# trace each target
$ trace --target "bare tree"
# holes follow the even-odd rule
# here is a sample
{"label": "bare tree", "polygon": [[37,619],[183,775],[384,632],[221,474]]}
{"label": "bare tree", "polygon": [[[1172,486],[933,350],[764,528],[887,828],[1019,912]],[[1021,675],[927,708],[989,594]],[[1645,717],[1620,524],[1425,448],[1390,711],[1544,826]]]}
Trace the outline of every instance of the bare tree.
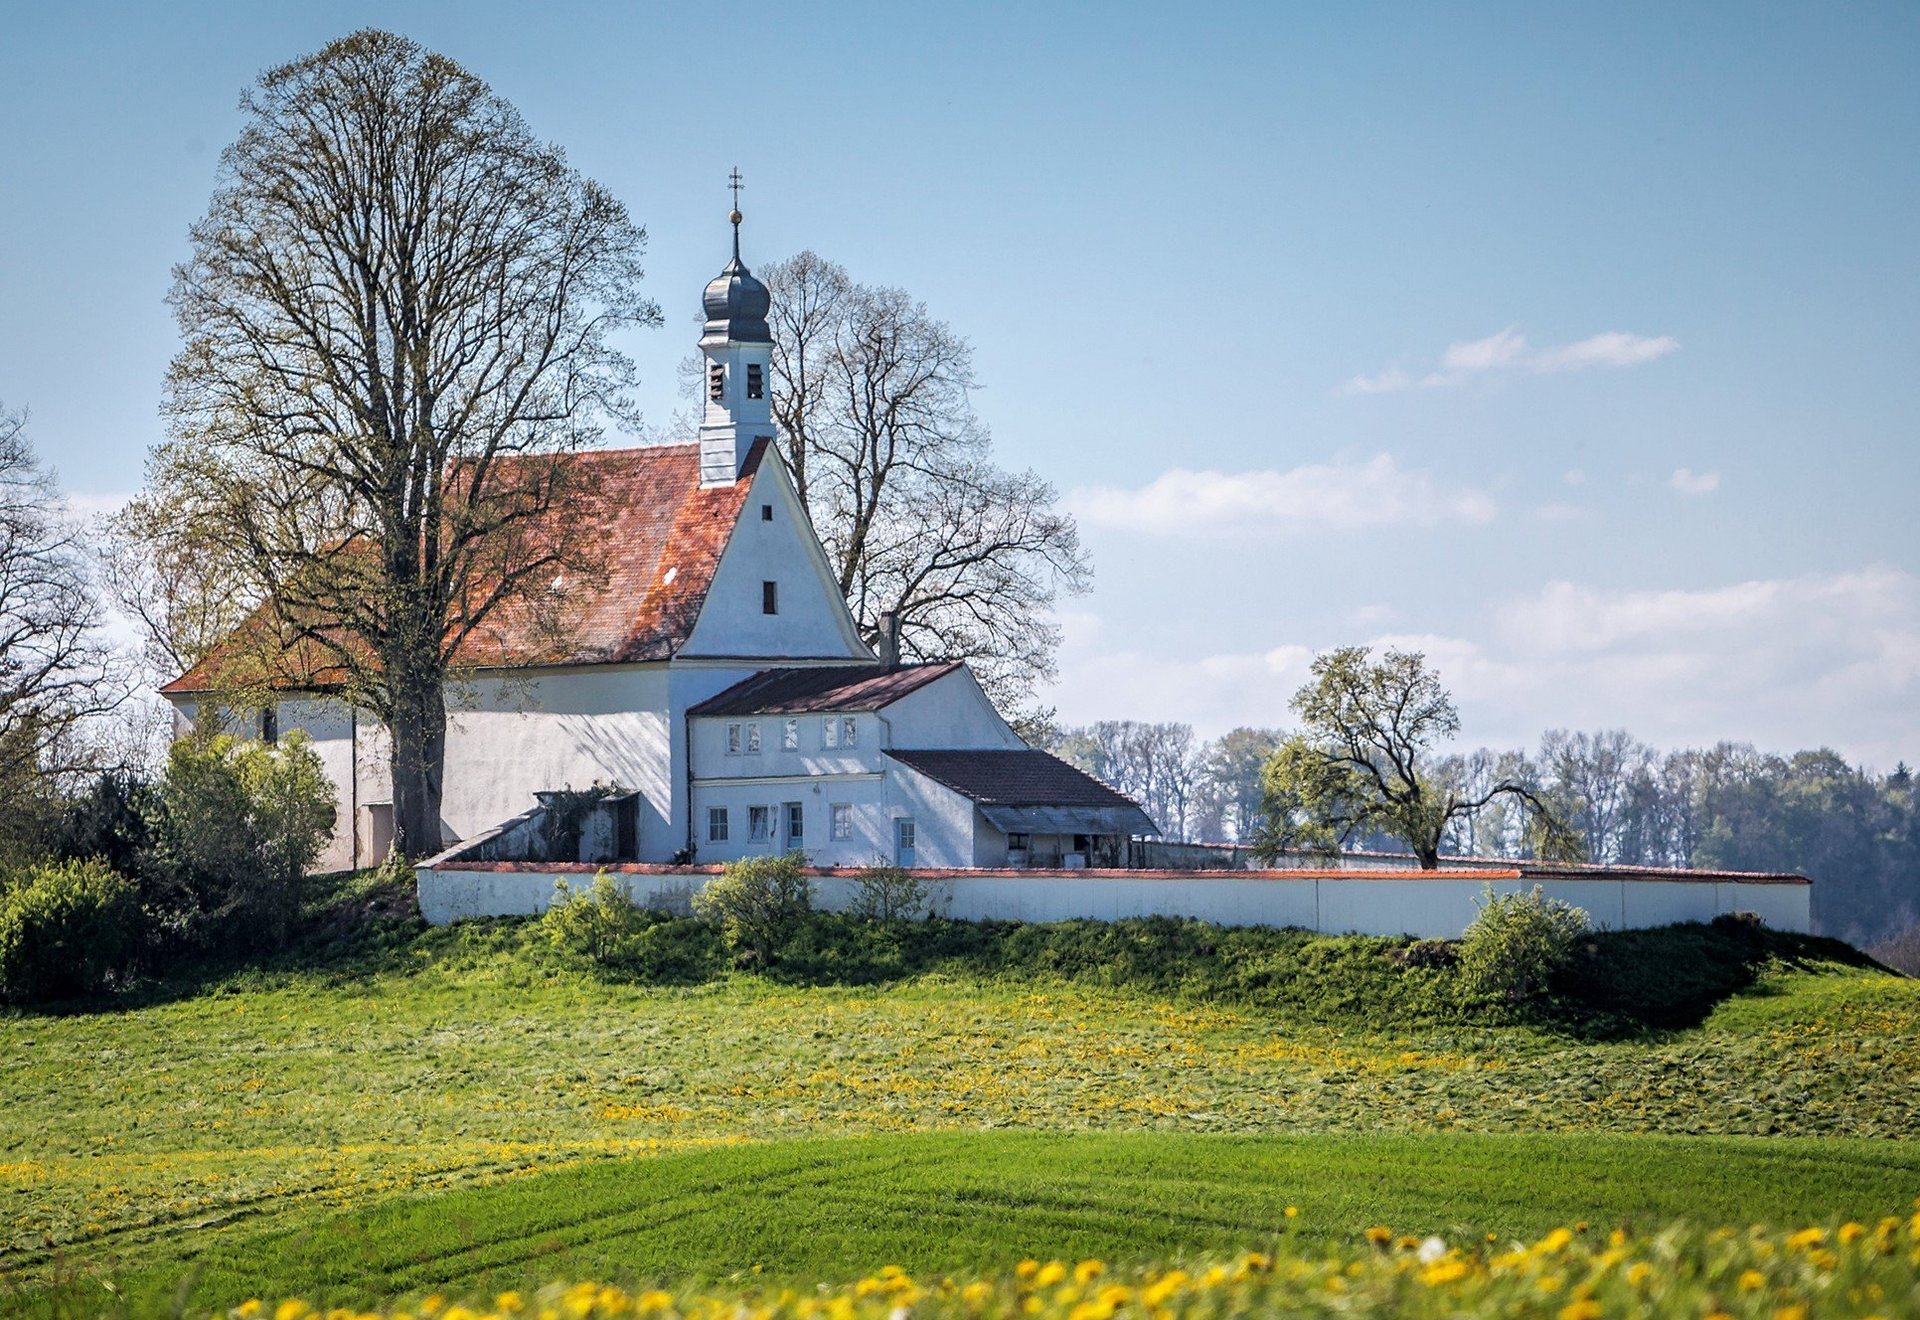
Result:
{"label": "bare tree", "polygon": [[1559,802],[1571,828],[1583,836],[1585,853],[1591,861],[1620,861],[1628,820],[1634,774],[1652,764],[1654,756],[1652,749],[1632,738],[1624,729],[1585,733],[1554,729],[1543,735],[1540,758],[1549,790]]}
{"label": "bare tree", "polygon": [[636,292],[645,235],[618,201],[534,137],[515,109],[459,65],[392,34],[366,29],[264,75],[242,100],[247,126],[222,158],[223,176],[170,295],[185,341],[168,377],[172,436],[151,458],[150,489],[128,520],[158,552],[161,574],[183,553],[257,611],[246,630],[260,645],[223,647],[232,680],[296,686],[324,675],[390,729],[396,841],[409,856],[437,847],[447,711],[445,684],[462,646],[486,621],[508,610],[529,618],[553,603],[548,585],[589,552],[567,541],[569,501],[581,497],[565,455],[595,442],[601,418],[622,413],[632,365],[609,342],[615,329],[658,323],[658,310]]}
{"label": "bare tree", "polygon": [[12,837],[31,805],[73,777],[109,767],[103,756],[111,751],[89,728],[89,723],[116,710],[128,696],[128,685],[101,631],[103,612],[92,573],[93,561],[76,521],[67,516],[51,474],[39,464],[26,432],[26,416],[0,408],[0,750],[1,834]]}
{"label": "bare tree", "polygon": [[1059,593],[1085,590],[1091,570],[1072,517],[1057,510],[1057,491],[1033,472],[1008,472],[990,462],[990,436],[972,407],[973,353],[967,342],[901,290],[857,285],[840,266],[804,251],[764,272],[774,300],[773,404],[785,453],[854,616],[868,637],[880,642],[891,621],[901,653],[911,659],[967,658],[1003,708],[1030,699],[1036,682],[1051,675],[1060,634],[1049,613]]}

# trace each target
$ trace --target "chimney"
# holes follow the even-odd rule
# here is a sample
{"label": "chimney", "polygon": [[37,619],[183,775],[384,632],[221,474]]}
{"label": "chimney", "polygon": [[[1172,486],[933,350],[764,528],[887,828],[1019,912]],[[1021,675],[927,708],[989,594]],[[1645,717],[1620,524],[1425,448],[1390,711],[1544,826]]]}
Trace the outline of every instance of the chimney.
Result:
{"label": "chimney", "polygon": [[889,611],[881,614],[879,622],[879,634],[877,645],[880,661],[886,670],[893,671],[900,667],[900,620],[897,612]]}

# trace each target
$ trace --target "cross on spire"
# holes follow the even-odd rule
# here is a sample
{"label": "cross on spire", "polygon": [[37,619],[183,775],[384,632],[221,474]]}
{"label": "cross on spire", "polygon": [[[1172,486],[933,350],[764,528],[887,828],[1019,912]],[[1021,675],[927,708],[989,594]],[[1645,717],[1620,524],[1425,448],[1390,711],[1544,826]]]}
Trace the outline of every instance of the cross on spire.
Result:
{"label": "cross on spire", "polygon": [[736,165],[730,172],[728,185],[733,195],[733,203],[729,218],[733,228],[734,259],[736,263],[740,260],[739,230],[743,214],[739,209],[739,194],[744,185],[741,174]]}

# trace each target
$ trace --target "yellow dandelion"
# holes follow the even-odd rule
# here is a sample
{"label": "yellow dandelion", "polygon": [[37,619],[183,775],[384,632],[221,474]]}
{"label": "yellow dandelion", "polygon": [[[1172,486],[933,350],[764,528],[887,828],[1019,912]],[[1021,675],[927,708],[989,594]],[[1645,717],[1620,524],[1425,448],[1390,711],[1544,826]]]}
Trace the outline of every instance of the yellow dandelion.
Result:
{"label": "yellow dandelion", "polygon": [[1067,1277],[1067,1268],[1062,1262],[1054,1260],[1041,1267],[1034,1277],[1034,1282],[1041,1287],[1051,1287]]}
{"label": "yellow dandelion", "polygon": [[1300,1212],[1297,1206],[1289,1205],[1284,1208],[1283,1214],[1286,1218],[1291,1219],[1297,1218]]}
{"label": "yellow dandelion", "polygon": [[1392,1241],[1393,1233],[1389,1228],[1382,1226],[1373,1226],[1365,1230],[1366,1240],[1376,1246],[1383,1247]]}
{"label": "yellow dandelion", "polygon": [[1599,1303],[1590,1299],[1584,1299],[1568,1303],[1558,1311],[1558,1320],[1596,1320],[1604,1313]]}
{"label": "yellow dandelion", "polygon": [[1850,1244],[1864,1235],[1867,1231],[1864,1226],[1856,1222],[1849,1221],[1841,1225],[1837,1232],[1838,1239],[1844,1244]]}
{"label": "yellow dandelion", "polygon": [[1074,1267],[1073,1276],[1076,1282],[1083,1285],[1098,1277],[1103,1273],[1105,1268],[1104,1263],[1097,1259],[1086,1259],[1081,1261]]}
{"label": "yellow dandelion", "polygon": [[1766,1277],[1761,1272],[1751,1269],[1747,1269],[1738,1277],[1738,1286],[1740,1290],[1749,1292],[1758,1290],[1766,1285]]}

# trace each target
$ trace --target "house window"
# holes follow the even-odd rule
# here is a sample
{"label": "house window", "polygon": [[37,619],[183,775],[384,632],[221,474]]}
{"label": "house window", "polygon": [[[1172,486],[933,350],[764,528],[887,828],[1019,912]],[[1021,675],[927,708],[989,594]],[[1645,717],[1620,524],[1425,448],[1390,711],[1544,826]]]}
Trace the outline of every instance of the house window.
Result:
{"label": "house window", "polygon": [[773,508],[771,504],[763,504],[761,508],[761,519],[765,522],[771,522],[773,519]]}
{"label": "house window", "polygon": [[742,755],[744,744],[744,726],[740,723],[735,722],[727,724],[727,755]]}
{"label": "house window", "polygon": [[724,842],[728,840],[729,832],[728,809],[724,807],[710,807],[709,812],[709,842]]}
{"label": "house window", "polygon": [[770,809],[763,805],[749,806],[749,841],[754,842],[767,842],[770,837]]}
{"label": "house window", "polygon": [[773,581],[763,581],[762,600],[763,614],[774,615],[778,613],[777,583]]}
{"label": "house window", "polygon": [[784,809],[787,844],[791,847],[799,846],[804,841],[804,811],[803,804],[799,802],[790,802],[785,804]]}
{"label": "house window", "polygon": [[270,745],[277,744],[279,731],[277,708],[269,707],[260,711],[260,741]]}
{"label": "house window", "polygon": [[745,753],[749,755],[759,755],[761,751],[761,725],[757,722],[750,722],[745,725]]}
{"label": "house window", "polygon": [[840,725],[840,745],[847,747],[857,746],[857,724],[854,717],[849,716],[841,718]]}
{"label": "house window", "polygon": [[708,387],[710,401],[719,402],[723,400],[725,384],[725,369],[722,363],[711,363],[708,370]]}
{"label": "house window", "polygon": [[839,746],[839,735],[840,731],[839,718],[835,716],[825,716],[822,722],[822,746],[826,748],[834,748]]}
{"label": "house window", "polygon": [[1007,844],[1009,851],[1026,852],[1030,850],[1030,837],[1028,833],[1020,832],[1010,832],[1007,836]]}
{"label": "house window", "polygon": [[763,398],[764,392],[763,367],[759,364],[750,362],[747,366],[747,398],[757,400]]}
{"label": "house window", "polygon": [[782,739],[782,746],[784,750],[797,750],[799,739],[798,727],[799,723],[797,719],[788,719],[783,722]]}
{"label": "house window", "polygon": [[841,803],[831,805],[831,837],[836,840],[850,840],[853,836],[852,808],[850,804]]}

